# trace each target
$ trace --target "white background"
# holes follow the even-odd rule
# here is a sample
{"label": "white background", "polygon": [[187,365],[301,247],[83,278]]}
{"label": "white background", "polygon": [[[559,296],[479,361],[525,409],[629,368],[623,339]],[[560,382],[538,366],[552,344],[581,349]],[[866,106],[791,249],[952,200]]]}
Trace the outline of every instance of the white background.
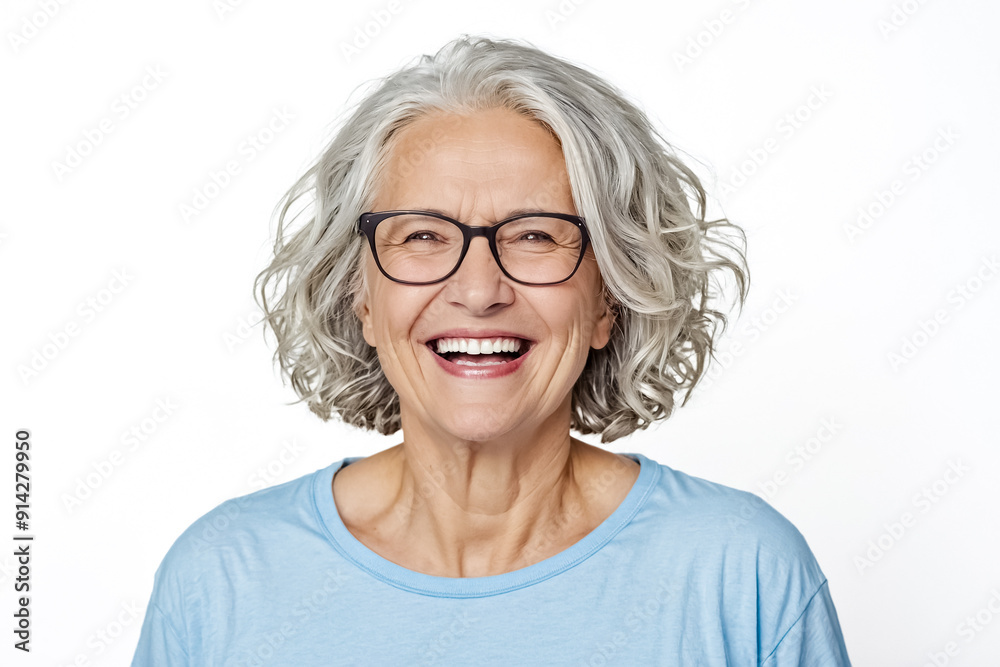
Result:
{"label": "white background", "polygon": [[[654,3],[629,0],[478,3],[423,0],[359,3],[245,2],[232,7],[209,0],[155,3],[96,1],[76,3],[8,2],[2,23],[3,155],[0,266],[4,297],[2,407],[5,548],[0,549],[4,664],[127,665],[136,642],[154,571],[170,544],[191,522],[223,500],[314,471],[342,457],[370,454],[399,441],[319,421],[278,379],[256,320],[251,281],[267,262],[272,208],[320,149],[357,88],[464,33],[521,38],[602,74],[640,104],[678,148],[693,158],[724,213],[749,232],[751,298],[719,349],[724,355],[711,380],[668,423],[611,444],[613,451],[639,452],[691,474],[759,493],[802,530],[828,577],[852,660],[862,665],[959,665],[995,664],[1000,648],[997,414],[998,324],[1000,234],[993,199],[997,181],[998,50],[992,46],[1000,8],[990,3],[891,1]],[[32,433],[32,654],[13,651],[13,441],[18,427]],[[189,221],[180,213],[231,159],[241,170]],[[280,132],[265,136],[276,109],[294,116]],[[244,141],[259,134],[270,141],[251,157]],[[153,421],[158,400],[175,406],[162,422]],[[64,170],[71,151],[88,154]],[[88,147],[103,121],[110,131]],[[122,440],[135,427],[144,439]]]}

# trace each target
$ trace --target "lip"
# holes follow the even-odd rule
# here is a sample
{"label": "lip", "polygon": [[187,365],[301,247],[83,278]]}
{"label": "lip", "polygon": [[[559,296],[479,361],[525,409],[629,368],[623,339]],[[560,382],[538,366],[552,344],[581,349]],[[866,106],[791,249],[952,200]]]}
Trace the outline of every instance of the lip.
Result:
{"label": "lip", "polygon": [[[533,346],[529,346],[528,350],[516,359],[505,363],[480,367],[461,365],[456,364],[433,352],[427,344],[423,346],[443,370],[456,377],[466,379],[491,379],[500,378],[516,372],[533,350]],[[477,337],[468,335],[458,336],[453,336],[449,331],[449,334],[436,337]],[[490,337],[484,333],[481,337]],[[508,333],[506,337],[515,337]]]}
{"label": "lip", "polygon": [[[521,334],[507,330],[493,329],[454,328],[438,333],[426,339],[423,345],[442,369],[456,377],[470,379],[490,379],[504,377],[517,371],[524,361],[533,350],[535,341]],[[442,338],[515,338],[527,341],[528,349],[516,359],[501,364],[479,367],[460,365],[454,363],[437,354],[431,347],[430,342]]]}

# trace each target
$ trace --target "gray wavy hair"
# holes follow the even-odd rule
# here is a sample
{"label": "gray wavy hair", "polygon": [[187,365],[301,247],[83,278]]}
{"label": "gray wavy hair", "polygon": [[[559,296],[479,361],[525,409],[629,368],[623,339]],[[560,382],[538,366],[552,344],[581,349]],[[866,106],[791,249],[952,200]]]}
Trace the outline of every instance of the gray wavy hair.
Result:
{"label": "gray wavy hair", "polygon": [[749,286],[743,230],[724,219],[706,221],[706,194],[696,174],[684,164],[637,106],[597,75],[522,42],[465,35],[383,79],[357,105],[312,167],[291,187],[275,211],[278,220],[273,262],[255,278],[255,296],[278,343],[274,358],[300,398],[325,421],[335,412],[346,423],[388,435],[401,429],[399,397],[382,372],[375,349],[366,344],[356,309],[364,287],[365,238],[356,233],[357,218],[371,206],[396,133],[411,121],[433,112],[464,113],[506,107],[548,127],[562,146],[577,212],[585,219],[615,322],[609,344],[591,352],[572,392],[572,428],[582,434],[599,433],[607,443],[670,416],[675,406],[675,393],[686,390],[683,405],[707,368],[715,344],[726,327],[726,315],[712,306],[722,292],[719,271],[731,272],[741,309]]}

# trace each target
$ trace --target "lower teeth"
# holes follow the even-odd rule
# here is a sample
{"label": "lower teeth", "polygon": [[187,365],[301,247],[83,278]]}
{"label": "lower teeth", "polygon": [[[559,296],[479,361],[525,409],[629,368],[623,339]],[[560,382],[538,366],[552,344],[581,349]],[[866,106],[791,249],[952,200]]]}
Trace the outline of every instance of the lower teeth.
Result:
{"label": "lower teeth", "polygon": [[469,361],[461,360],[453,362],[457,365],[476,366],[487,366],[498,365],[508,363],[505,361],[489,361],[480,363]]}

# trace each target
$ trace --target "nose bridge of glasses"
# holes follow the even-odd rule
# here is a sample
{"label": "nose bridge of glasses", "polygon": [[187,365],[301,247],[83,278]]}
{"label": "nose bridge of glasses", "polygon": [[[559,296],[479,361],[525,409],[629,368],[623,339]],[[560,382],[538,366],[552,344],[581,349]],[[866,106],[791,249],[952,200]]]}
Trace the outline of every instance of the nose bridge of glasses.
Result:
{"label": "nose bridge of glasses", "polygon": [[494,232],[493,231],[498,225],[477,226],[465,225],[466,230],[467,229],[470,236],[470,241],[474,241],[476,237],[482,237],[488,241],[491,236]]}
{"label": "nose bridge of glasses", "polygon": [[[500,268],[498,265],[489,242],[492,237],[493,232],[491,230],[496,226],[465,226],[469,234],[469,241],[468,248],[458,268],[459,273],[468,264],[476,262],[480,262],[488,268],[492,265],[496,272],[500,272]],[[477,245],[476,243],[477,237],[482,237],[482,241],[479,245],[479,251],[476,250]],[[469,255],[475,255],[472,262],[469,261]]]}

